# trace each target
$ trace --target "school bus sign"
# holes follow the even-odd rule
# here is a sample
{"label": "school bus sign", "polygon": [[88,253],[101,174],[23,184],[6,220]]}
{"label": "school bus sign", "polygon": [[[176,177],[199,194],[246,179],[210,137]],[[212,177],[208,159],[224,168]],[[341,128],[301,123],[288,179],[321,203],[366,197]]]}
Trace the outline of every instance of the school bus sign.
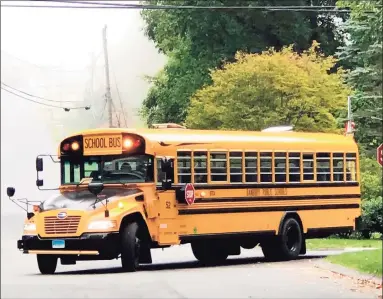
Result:
{"label": "school bus sign", "polygon": [[383,144],[381,144],[377,149],[377,160],[380,165],[383,166]]}

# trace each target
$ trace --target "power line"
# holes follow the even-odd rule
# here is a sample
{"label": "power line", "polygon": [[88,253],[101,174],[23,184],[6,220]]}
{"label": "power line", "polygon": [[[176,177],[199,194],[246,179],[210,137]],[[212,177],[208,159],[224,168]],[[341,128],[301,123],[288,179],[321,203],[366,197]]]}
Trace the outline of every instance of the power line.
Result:
{"label": "power line", "polygon": [[63,107],[50,104],[39,102],[28,98],[13,92],[3,87],[1,87],[1,89],[18,97],[34,103],[39,104],[45,106],[56,108],[65,109],[63,110],[68,111],[71,109],[86,109],[86,110],[90,109],[90,106],[77,107],[73,107],[67,108],[69,107]]}
{"label": "power line", "polygon": [[[259,10],[265,12],[282,11],[305,12],[349,13],[350,9],[339,9],[335,6],[190,6],[168,5],[153,5],[131,4],[125,4],[98,2],[94,3],[85,2],[85,5],[41,5],[13,4],[1,5],[2,7],[25,8],[51,8],[74,9],[148,9],[152,10],[189,9],[199,9],[222,10]],[[57,3],[67,3],[76,4],[76,2],[70,1],[50,1]],[[33,2],[49,2],[47,1],[35,1]]]}
{"label": "power line", "polygon": [[32,97],[47,101],[52,102],[62,102],[73,103],[80,102],[78,101],[66,101],[52,100],[41,97],[34,95],[28,93],[20,90],[5,83],[1,81],[1,85],[2,84],[7,87],[11,89],[21,93],[29,96]]}
{"label": "power line", "polygon": [[127,121],[123,105],[118,86],[115,73],[114,70],[113,66],[112,68],[112,72],[114,79],[115,84],[117,93],[119,100],[120,105],[122,112],[124,120],[125,126],[128,127],[127,122]]}

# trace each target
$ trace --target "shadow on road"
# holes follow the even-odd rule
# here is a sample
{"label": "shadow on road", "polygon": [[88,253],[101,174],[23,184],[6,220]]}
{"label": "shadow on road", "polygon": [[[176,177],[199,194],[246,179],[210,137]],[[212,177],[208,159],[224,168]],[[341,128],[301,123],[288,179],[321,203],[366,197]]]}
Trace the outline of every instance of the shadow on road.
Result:
{"label": "shadow on road", "polygon": [[[158,263],[146,265],[141,265],[138,270],[138,272],[153,271],[171,270],[192,269],[202,268],[221,267],[262,263],[284,263],[295,262],[293,261],[271,262],[262,257],[255,257],[253,258],[241,258],[229,259],[225,261],[225,262],[215,266],[207,266],[203,264],[198,261],[176,262],[162,263]],[[121,267],[113,267],[111,268],[93,269],[70,271],[59,272],[54,276],[61,275],[83,275],[106,274],[110,274],[125,273]],[[326,255],[305,255],[298,258],[294,261],[301,260],[314,259],[318,259],[326,257]],[[39,274],[31,274],[34,275],[41,275]]]}

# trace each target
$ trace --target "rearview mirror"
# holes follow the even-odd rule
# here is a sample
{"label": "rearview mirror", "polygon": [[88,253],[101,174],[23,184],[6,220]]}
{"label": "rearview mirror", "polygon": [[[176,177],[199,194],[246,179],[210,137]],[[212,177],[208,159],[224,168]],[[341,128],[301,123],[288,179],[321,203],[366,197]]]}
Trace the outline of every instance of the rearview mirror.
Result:
{"label": "rearview mirror", "polygon": [[43,159],[41,158],[36,158],[36,171],[40,172],[43,171]]}
{"label": "rearview mirror", "polygon": [[39,187],[43,186],[43,180],[41,179],[37,179],[36,182],[36,186]]}
{"label": "rearview mirror", "polygon": [[8,197],[13,197],[15,193],[15,188],[13,187],[8,187],[7,189],[7,193]]}

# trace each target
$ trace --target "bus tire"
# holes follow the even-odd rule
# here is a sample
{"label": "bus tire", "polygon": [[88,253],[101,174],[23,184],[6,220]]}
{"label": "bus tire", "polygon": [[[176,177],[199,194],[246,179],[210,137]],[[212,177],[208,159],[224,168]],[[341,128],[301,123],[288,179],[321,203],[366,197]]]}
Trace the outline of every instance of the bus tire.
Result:
{"label": "bus tire", "polygon": [[37,259],[38,267],[40,271],[40,273],[45,275],[48,274],[54,274],[56,270],[57,266],[57,262],[58,260],[57,256],[51,255],[37,254]]}
{"label": "bus tire", "polygon": [[192,251],[196,259],[198,260],[202,263],[208,265],[212,265],[219,264],[225,261],[229,255],[227,251],[223,250],[223,246],[216,246],[215,242],[201,241],[203,242],[193,242],[191,243]]}
{"label": "bus tire", "polygon": [[121,261],[123,270],[129,272],[136,272],[139,265],[140,241],[138,237],[138,231],[139,227],[137,223],[133,222],[134,223],[128,223],[123,229],[121,233]]}
{"label": "bus tire", "polygon": [[294,217],[290,217],[285,219],[282,226],[281,231],[279,235],[266,242],[262,245],[262,250],[264,255],[266,259],[274,261],[289,260],[294,259],[298,257],[302,250],[304,240],[301,227],[298,221]]}
{"label": "bus tire", "polygon": [[302,229],[299,223],[296,219],[291,217],[285,220],[282,229],[279,239],[278,250],[283,260],[287,260],[294,259],[298,257],[301,251],[303,244],[303,240],[304,242],[303,236]]}

